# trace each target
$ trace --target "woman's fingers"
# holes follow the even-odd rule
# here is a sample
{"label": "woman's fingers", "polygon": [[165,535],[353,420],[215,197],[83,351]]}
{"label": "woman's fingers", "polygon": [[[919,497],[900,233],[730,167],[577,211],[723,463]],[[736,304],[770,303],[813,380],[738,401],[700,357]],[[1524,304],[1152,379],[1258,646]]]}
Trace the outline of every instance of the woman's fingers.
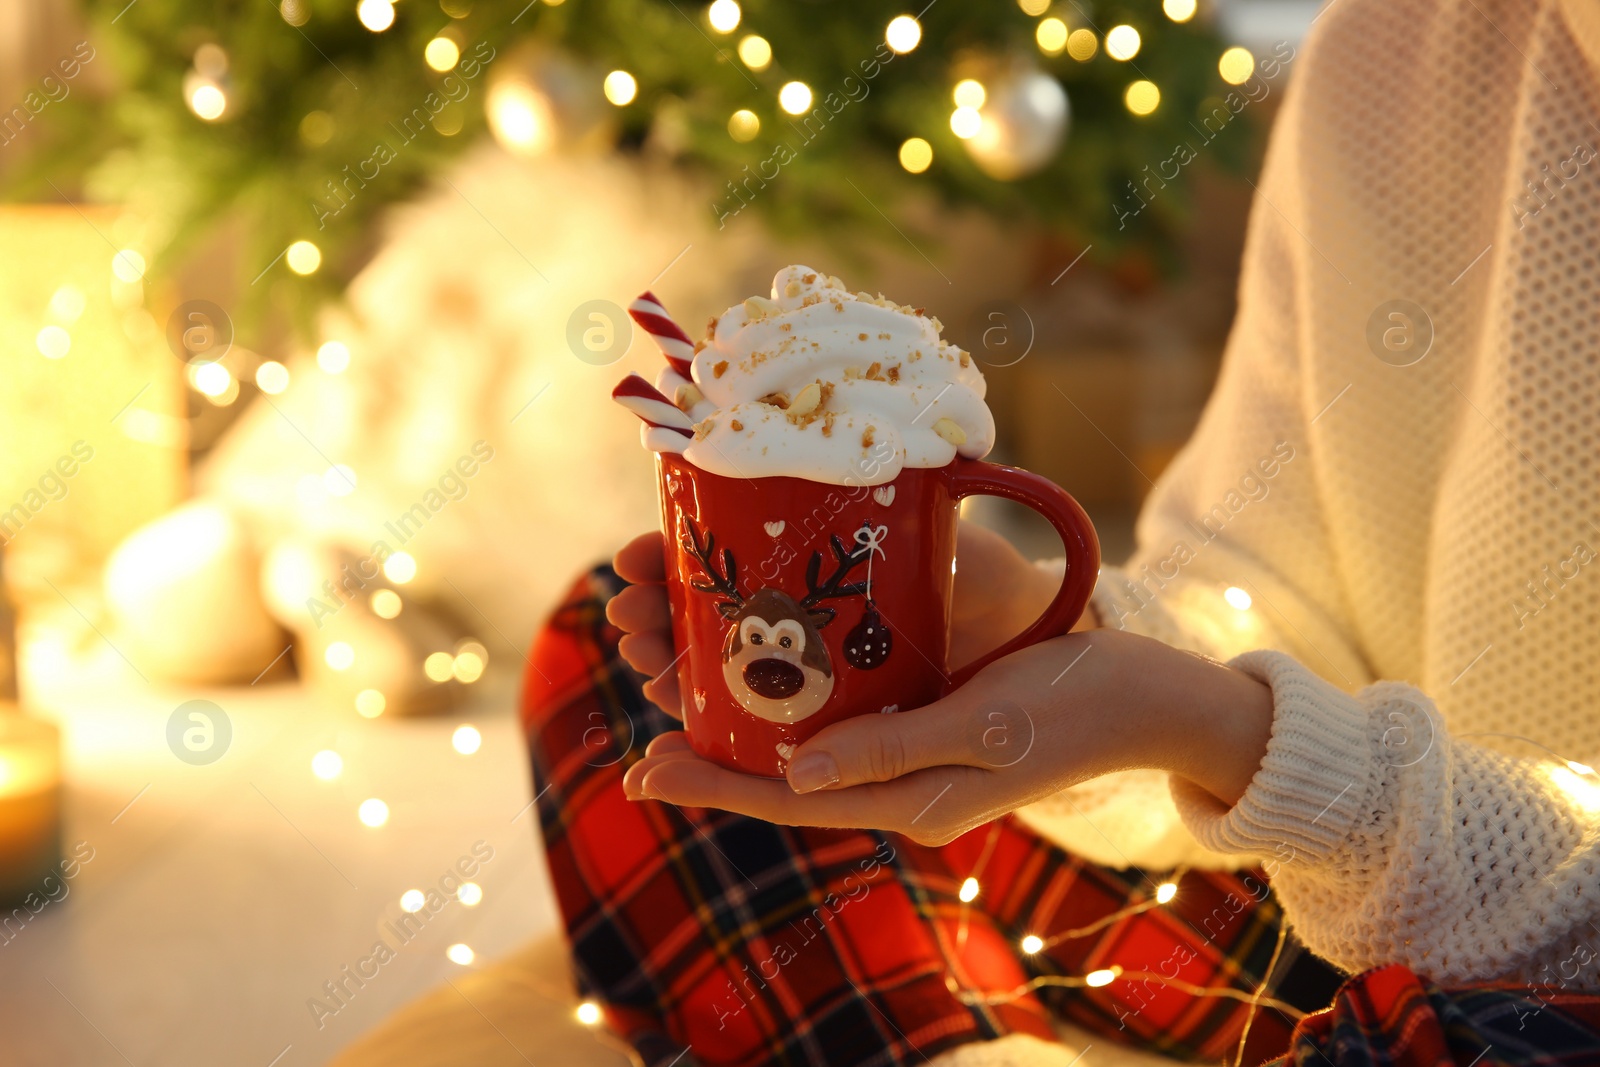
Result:
{"label": "woman's fingers", "polygon": [[981,764],[980,754],[973,752],[973,723],[982,733],[981,714],[968,707],[972,702],[958,693],[929,706],[900,713],[859,715],[833,724],[802,744],[788,765],[787,778],[793,792],[801,793],[895,780],[913,772],[932,767]]}
{"label": "woman's fingers", "polygon": [[675,656],[669,636],[653,630],[644,632],[624,634],[617,647],[623,659],[638,672],[652,678],[662,673],[673,663]]}
{"label": "woman's fingers", "polygon": [[660,583],[665,581],[664,540],[659,531],[652,531],[635,538],[617,552],[613,559],[613,566],[619,576],[629,583]]}
{"label": "woman's fingers", "polygon": [[667,630],[670,626],[670,611],[665,588],[659,584],[631,585],[611,598],[606,607],[607,618],[612,624],[629,633],[657,630]]}
{"label": "woman's fingers", "polygon": [[647,699],[673,718],[681,722],[683,718],[682,702],[676,669],[664,672],[644,685],[641,691]]}

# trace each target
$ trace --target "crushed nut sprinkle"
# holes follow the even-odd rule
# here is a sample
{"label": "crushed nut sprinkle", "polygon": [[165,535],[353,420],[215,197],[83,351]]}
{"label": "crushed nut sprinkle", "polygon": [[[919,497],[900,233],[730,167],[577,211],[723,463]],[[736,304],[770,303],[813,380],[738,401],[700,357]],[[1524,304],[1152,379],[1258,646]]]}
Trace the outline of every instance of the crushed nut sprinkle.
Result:
{"label": "crushed nut sprinkle", "polygon": [[707,326],[707,340],[714,340],[717,323],[716,315],[709,318]]}
{"label": "crushed nut sprinkle", "polygon": [[883,380],[881,363],[874,361],[867,369],[864,376],[867,380],[879,381]]}
{"label": "crushed nut sprinkle", "polygon": [[833,428],[835,417],[832,413],[824,415],[822,432],[823,436],[831,436]]}
{"label": "crushed nut sprinkle", "polygon": [[741,432],[744,428],[743,423],[736,419],[730,420],[730,429],[735,432]]}
{"label": "crushed nut sprinkle", "polygon": [[792,323],[785,322],[779,324],[780,331],[789,332],[792,330]]}
{"label": "crushed nut sprinkle", "polygon": [[729,364],[727,360],[722,360],[713,365],[713,376],[719,379],[724,375],[728,368]]}
{"label": "crushed nut sprinkle", "polygon": [[863,332],[858,335],[858,340],[863,341],[869,340],[869,334]]}
{"label": "crushed nut sprinkle", "polygon": [[802,280],[807,286],[814,284],[817,278],[816,273],[809,273],[803,276]]}
{"label": "crushed nut sprinkle", "polygon": [[898,382],[900,375],[900,364],[894,364],[888,368],[886,372],[887,380],[892,383]]}
{"label": "crushed nut sprinkle", "polygon": [[861,444],[864,449],[870,449],[874,442],[874,427],[870,425],[864,431],[861,438]]}
{"label": "crushed nut sprinkle", "polygon": [[971,362],[969,354],[963,350],[959,350],[959,362],[961,367],[964,368],[969,367]]}
{"label": "crushed nut sprinkle", "polygon": [[785,287],[785,296],[791,298],[798,296],[802,290],[802,286],[797,281],[789,281]]}
{"label": "crushed nut sprinkle", "polygon": [[706,438],[714,428],[716,422],[711,418],[707,418],[693,427],[695,440],[702,440]]}

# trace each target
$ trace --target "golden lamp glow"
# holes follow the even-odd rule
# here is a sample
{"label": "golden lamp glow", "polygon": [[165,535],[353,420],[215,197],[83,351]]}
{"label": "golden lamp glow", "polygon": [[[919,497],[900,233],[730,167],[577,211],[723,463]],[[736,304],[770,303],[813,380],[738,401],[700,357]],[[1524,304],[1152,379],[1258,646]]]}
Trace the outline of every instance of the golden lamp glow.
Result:
{"label": "golden lamp glow", "polygon": [[400,896],[399,905],[403,912],[415,913],[421,910],[427,901],[425,895],[420,889],[408,889]]}
{"label": "golden lamp glow", "polygon": [[357,478],[352,468],[343,464],[336,464],[326,469],[323,476],[324,487],[331,496],[344,497],[354,492],[357,487]]}
{"label": "golden lamp glow", "polygon": [[619,108],[633,102],[637,95],[637,82],[631,74],[622,70],[614,70],[607,75],[603,84],[603,91],[608,101]]}
{"label": "golden lamp glow", "polygon": [[338,752],[331,750],[321,750],[314,755],[311,762],[311,766],[314,776],[321,780],[330,781],[338,777],[343,768],[343,760]]}
{"label": "golden lamp glow", "polygon": [[380,33],[391,27],[395,20],[394,5],[388,0],[360,0],[357,9],[357,17],[363,26],[374,33]]}
{"label": "golden lamp glow", "polygon": [[475,961],[475,951],[463,943],[454,943],[446,949],[446,956],[452,962],[462,966],[469,966]]}
{"label": "golden lamp glow", "polygon": [[1152,114],[1160,104],[1160,89],[1151,81],[1140,79],[1130,84],[1124,94],[1125,105],[1132,114],[1140,116]]}
{"label": "golden lamp glow", "polygon": [[1554,784],[1585,813],[1592,814],[1600,811],[1600,787],[1587,777],[1574,772],[1567,765],[1553,764],[1548,767],[1547,773]]}
{"label": "golden lamp glow", "polygon": [[976,899],[979,894],[980,888],[977,878],[967,877],[961,885],[958,895],[959,900],[964,903],[969,903]]}
{"label": "golden lamp glow", "polygon": [[933,150],[929,142],[919,137],[912,137],[903,142],[899,150],[899,162],[904,169],[913,174],[920,174],[927,170],[933,160]]}
{"label": "golden lamp glow", "polygon": [[319,368],[329,374],[338,374],[347,369],[350,361],[350,351],[344,343],[337,341],[328,341],[319,347],[316,358]]}
{"label": "golden lamp glow", "polygon": [[739,24],[742,14],[740,6],[735,0],[715,0],[707,9],[707,19],[712,29],[721,34],[731,33]]}
{"label": "golden lamp glow", "polygon": [[763,71],[770,65],[772,58],[772,50],[769,42],[761,36],[752,34],[741,38],[737,48],[738,54],[742,62],[750,69],[756,71]]}
{"label": "golden lamp glow", "polygon": [[1185,23],[1193,17],[1197,9],[1197,0],[1163,0],[1163,10],[1167,17],[1176,23]]}
{"label": "golden lamp glow", "polygon": [[575,1015],[580,1023],[586,1026],[595,1026],[600,1022],[602,1014],[598,1005],[591,1001],[585,1001],[576,1006]]}
{"label": "golden lamp glow", "polygon": [[187,97],[187,103],[191,111],[198,117],[205,121],[212,122],[216,121],[224,115],[227,105],[227,96],[220,87],[210,82],[200,81],[193,86]]}
{"label": "golden lamp glow", "polygon": [[483,899],[483,889],[475,882],[464,882],[457,889],[457,898],[465,907],[476,907]]}
{"label": "golden lamp glow", "polygon": [[982,108],[988,97],[983,83],[975,79],[964,79],[956,84],[952,94],[954,103],[959,107]]}
{"label": "golden lamp glow", "polygon": [[286,390],[290,380],[287,368],[282,363],[268,360],[258,366],[255,375],[256,386],[263,392],[274,395],[280,394]]}
{"label": "golden lamp glow", "polygon": [[891,50],[899,54],[909,53],[919,45],[922,34],[922,29],[917,19],[909,15],[900,15],[891,20],[885,30],[885,40]]}
{"label": "golden lamp glow", "polygon": [[1018,0],[1019,6],[1023,13],[1031,17],[1037,17],[1045,13],[1050,5],[1050,0]]}
{"label": "golden lamp glow", "polygon": [[1160,885],[1157,890],[1156,895],[1156,899],[1158,903],[1166,904],[1173,900],[1177,893],[1177,888],[1176,884],[1168,882]]}
{"label": "golden lamp glow", "polygon": [[386,824],[389,818],[389,807],[383,800],[376,798],[368,798],[361,803],[358,808],[358,817],[362,824],[372,828],[377,828]]}
{"label": "golden lamp glow", "polygon": [[1094,56],[1098,49],[1098,38],[1093,30],[1081,28],[1072,32],[1068,38],[1066,48],[1070,57],[1079,62],[1086,62]]}
{"label": "golden lamp glow", "polygon": [[1223,593],[1225,601],[1232,607],[1240,611],[1245,611],[1250,609],[1253,603],[1253,599],[1247,591],[1237,586],[1230,586]]}
{"label": "golden lamp glow", "polygon": [[364,689],[357,694],[354,701],[356,710],[362,717],[371,719],[382,715],[386,708],[386,698],[381,691],[374,689]]}
{"label": "golden lamp glow", "polygon": [[1107,54],[1113,59],[1120,61],[1130,60],[1138,54],[1142,43],[1140,35],[1133,26],[1122,24],[1114,27],[1106,33],[1105,45]]}
{"label": "golden lamp glow", "polygon": [[429,680],[440,683],[450,680],[453,676],[453,664],[454,658],[449,652],[433,652],[424,660],[423,669],[425,675]]}
{"label": "golden lamp glow", "polygon": [[1254,74],[1255,62],[1253,55],[1248,49],[1240,46],[1233,46],[1224,51],[1219,59],[1218,66],[1219,74],[1226,83],[1233,85],[1242,85]]}
{"label": "golden lamp glow", "polygon": [[302,276],[312,274],[321,266],[322,258],[320,250],[312,241],[302,239],[294,242],[286,249],[285,258],[291,271]]}
{"label": "golden lamp glow", "polygon": [[784,111],[792,115],[799,115],[805,113],[811,106],[813,97],[812,90],[804,82],[796,81],[790,81],[783,85],[779,93],[779,103]]}
{"label": "golden lamp glow", "polygon": [[370,603],[373,612],[381,618],[388,619],[393,619],[401,613],[403,606],[403,602],[397,593],[389,589],[378,589],[371,594]]}
{"label": "golden lamp glow", "polygon": [[522,81],[508,80],[492,85],[487,98],[487,111],[490,127],[499,142],[513,154],[529,157],[541,154],[550,148],[554,141],[555,119],[549,99],[541,92]]}
{"label": "golden lamp glow", "polygon": [[1090,987],[1097,988],[1109,985],[1117,976],[1119,972],[1117,968],[1106,968],[1093,971],[1085,975],[1085,984]]}
{"label": "golden lamp glow", "polygon": [[730,116],[727,127],[730,137],[737,142],[746,143],[754,139],[759,133],[761,124],[759,118],[754,112],[747,109],[740,109]]}
{"label": "golden lamp glow", "polygon": [[1030,955],[1037,953],[1043,948],[1044,943],[1042,939],[1034,934],[1028,934],[1021,939],[1020,946],[1023,952]]}
{"label": "golden lamp glow", "polygon": [[958,107],[952,112],[950,120],[950,128],[955,135],[962,139],[970,139],[977,135],[982,127],[982,117],[978,110],[972,107]]}
{"label": "golden lamp glow", "polygon": [[71,337],[67,330],[60,326],[51,324],[41,328],[36,335],[36,347],[41,354],[50,359],[61,359],[67,355],[71,347]]}
{"label": "golden lamp glow", "polygon": [[205,362],[194,366],[192,373],[192,382],[195,389],[208,397],[217,398],[225,395],[233,384],[232,376],[222,364],[215,362]]}
{"label": "golden lamp glow", "polygon": [[112,271],[117,280],[129,284],[143,280],[147,265],[143,255],[132,249],[121,249],[112,258]]}
{"label": "golden lamp glow", "polygon": [[415,577],[417,570],[414,558],[406,552],[394,552],[383,561],[383,570],[386,577],[392,582],[399,584],[407,584]]}
{"label": "golden lamp glow", "polygon": [[1048,55],[1057,55],[1065,48],[1068,40],[1068,30],[1066,25],[1060,18],[1050,17],[1040,21],[1036,28],[1036,41],[1041,51]]}
{"label": "golden lamp glow", "polygon": [[482,737],[480,731],[470,724],[464,724],[456,728],[452,736],[452,747],[461,755],[472,755],[478,751],[482,743]]}
{"label": "golden lamp glow", "polygon": [[347,642],[338,641],[329,644],[325,650],[324,657],[326,664],[335,671],[344,671],[353,665],[355,660],[355,653],[353,647]]}
{"label": "golden lamp glow", "polygon": [[1566,760],[1566,766],[1574,773],[1580,775],[1595,775],[1595,769],[1583,763],[1571,760]]}
{"label": "golden lamp glow", "polygon": [[427,65],[435,71],[444,72],[451,70],[457,65],[460,57],[460,50],[456,42],[447,37],[439,36],[429,41],[424,50],[424,58]]}
{"label": "golden lamp glow", "polygon": [[477,650],[459,652],[452,661],[452,675],[456,680],[465,684],[470,684],[477,681],[482,675],[486,667],[485,658]]}

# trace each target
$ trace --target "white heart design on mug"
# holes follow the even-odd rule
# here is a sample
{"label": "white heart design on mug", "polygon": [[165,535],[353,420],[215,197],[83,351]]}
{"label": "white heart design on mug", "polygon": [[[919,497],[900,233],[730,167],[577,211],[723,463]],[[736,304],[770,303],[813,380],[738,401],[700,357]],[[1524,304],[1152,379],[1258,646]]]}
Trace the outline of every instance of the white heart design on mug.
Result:
{"label": "white heart design on mug", "polygon": [[776,750],[779,756],[786,761],[791,758],[796,750],[796,745],[785,743],[780,743],[776,745]]}
{"label": "white heart design on mug", "polygon": [[696,689],[693,692],[693,698],[698,711],[704,712],[706,704],[706,695],[704,691]]}
{"label": "white heart design on mug", "polygon": [[891,704],[880,709],[880,714],[888,714],[897,712],[899,708],[898,704]]}
{"label": "white heart design on mug", "polygon": [[873,496],[875,501],[881,505],[887,507],[892,504],[896,494],[895,485],[891,485],[881,486],[873,490]]}
{"label": "white heart design on mug", "polygon": [[765,522],[764,528],[768,535],[774,538],[780,537],[786,528],[786,521],[783,520]]}

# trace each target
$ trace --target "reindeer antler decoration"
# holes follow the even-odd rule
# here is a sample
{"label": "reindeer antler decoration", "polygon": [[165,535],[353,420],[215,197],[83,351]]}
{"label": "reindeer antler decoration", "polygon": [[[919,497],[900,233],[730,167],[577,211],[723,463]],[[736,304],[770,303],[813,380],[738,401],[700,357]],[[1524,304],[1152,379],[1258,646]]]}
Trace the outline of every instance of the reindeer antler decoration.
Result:
{"label": "reindeer antler decoration", "polygon": [[737,573],[735,559],[731,549],[724,548],[722,552],[723,573],[719,573],[715,564],[715,535],[708,532],[704,545],[700,542],[698,532],[693,522],[685,516],[683,520],[685,532],[681,540],[682,547],[697,559],[706,577],[706,582],[691,580],[690,586],[699,591],[719,595],[725,598],[717,603],[717,610],[725,618],[731,619],[738,611],[744,600],[737,587]]}
{"label": "reindeer antler decoration", "polygon": [[831,607],[817,607],[821,601],[863,595],[868,591],[865,583],[857,582],[840,585],[845,577],[860,563],[867,552],[848,550],[839,535],[832,535],[830,541],[837,565],[831,577],[822,585],[818,584],[822,559],[821,552],[814,552],[807,566],[806,579],[809,592],[799,604],[816,615],[826,616],[816,623],[820,628],[832,621],[836,613]]}

